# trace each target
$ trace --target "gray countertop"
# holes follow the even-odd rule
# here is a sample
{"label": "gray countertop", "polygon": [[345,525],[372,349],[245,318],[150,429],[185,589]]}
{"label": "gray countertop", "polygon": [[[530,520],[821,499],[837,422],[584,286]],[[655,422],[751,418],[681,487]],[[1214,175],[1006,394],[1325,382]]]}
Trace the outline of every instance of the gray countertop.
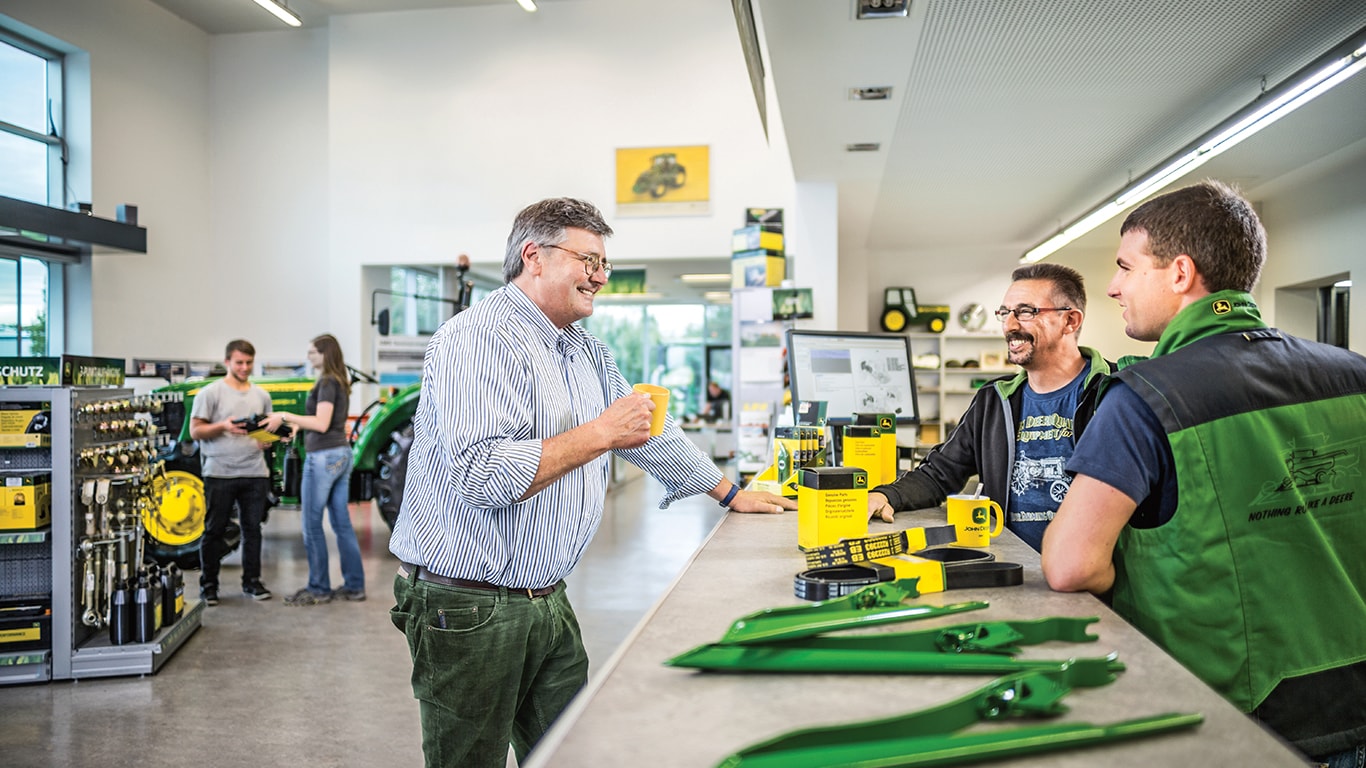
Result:
{"label": "gray countertop", "polygon": [[[741,747],[797,728],[894,716],[944,703],[985,685],[991,676],[706,673],[662,666],[663,661],[691,648],[718,640],[737,617],[765,608],[802,603],[793,594],[793,576],[803,569],[803,556],[797,548],[797,513],[778,516],[734,514],[724,517],[680,577],[565,712],[525,766],[711,766]],[[1054,593],[1044,583],[1037,553],[1007,531],[991,543],[996,559],[1025,565],[1025,584],[1016,587],[960,590],[925,595],[909,602],[931,606],[977,599],[991,603],[988,609],[887,626],[870,631],[908,631],[965,622],[1095,615],[1101,620],[1089,627],[1100,641],[1082,644],[1052,642],[1026,648],[1020,658],[1041,659],[1100,656],[1115,650],[1128,669],[1107,687],[1074,690],[1065,700],[1072,710],[1054,722],[1107,723],[1172,712],[1201,713],[1206,721],[1194,730],[1096,747],[1004,761],[1010,765],[1091,766],[1098,764],[1122,766],[1304,766],[1298,755],[1233,707],[1100,602],[1089,595]],[[943,522],[942,510],[899,514],[896,524],[872,523],[869,534]],[[1041,721],[1013,721],[1010,725],[1030,725]]]}

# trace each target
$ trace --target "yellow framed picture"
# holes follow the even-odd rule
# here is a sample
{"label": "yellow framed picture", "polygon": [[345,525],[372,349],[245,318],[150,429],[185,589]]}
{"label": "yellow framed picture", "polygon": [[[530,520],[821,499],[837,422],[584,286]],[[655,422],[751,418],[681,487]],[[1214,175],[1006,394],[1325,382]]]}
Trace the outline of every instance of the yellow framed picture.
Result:
{"label": "yellow framed picture", "polygon": [[616,198],[618,215],[692,215],[709,213],[709,145],[662,147],[622,148],[616,149]]}

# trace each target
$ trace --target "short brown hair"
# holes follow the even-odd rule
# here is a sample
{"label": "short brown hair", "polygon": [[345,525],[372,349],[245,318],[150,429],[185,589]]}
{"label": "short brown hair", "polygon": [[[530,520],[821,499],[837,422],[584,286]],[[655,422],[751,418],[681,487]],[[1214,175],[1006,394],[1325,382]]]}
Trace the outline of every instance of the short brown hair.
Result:
{"label": "short brown hair", "polygon": [[1227,290],[1251,291],[1257,283],[1266,257],[1266,233],[1251,204],[1232,187],[1214,180],[1205,181],[1149,200],[1130,213],[1121,227],[1121,236],[1135,230],[1148,235],[1148,248],[1158,266],[1165,266],[1178,255],[1186,253],[1194,262],[1206,289],[1212,292]]}
{"label": "short brown hair", "polygon": [[249,341],[242,339],[236,339],[227,343],[223,359],[227,360],[235,351],[254,358],[256,353],[254,347]]}

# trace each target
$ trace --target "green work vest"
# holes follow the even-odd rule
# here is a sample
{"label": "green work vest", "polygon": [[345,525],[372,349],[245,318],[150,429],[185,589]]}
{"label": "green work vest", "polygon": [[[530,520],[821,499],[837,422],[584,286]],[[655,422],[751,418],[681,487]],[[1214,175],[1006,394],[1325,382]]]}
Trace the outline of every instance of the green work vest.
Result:
{"label": "green work vest", "polygon": [[1133,364],[1116,374],[1150,406],[1163,425],[1173,453],[1179,501],[1169,522],[1148,530],[1126,526],[1116,545],[1113,608],[1241,709],[1250,713],[1284,680],[1366,661],[1366,396],[1366,359],[1352,352],[1309,342],[1266,328],[1247,294],[1223,291],[1183,310],[1168,328],[1151,359]]}

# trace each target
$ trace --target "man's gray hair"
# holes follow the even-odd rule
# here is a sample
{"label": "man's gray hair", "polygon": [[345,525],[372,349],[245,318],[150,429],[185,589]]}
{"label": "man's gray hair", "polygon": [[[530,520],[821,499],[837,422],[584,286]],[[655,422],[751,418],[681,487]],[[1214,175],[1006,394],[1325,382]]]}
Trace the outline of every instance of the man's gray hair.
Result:
{"label": "man's gray hair", "polygon": [[522,273],[523,265],[521,253],[528,242],[544,245],[557,245],[564,241],[566,228],[582,229],[604,238],[611,236],[613,231],[597,208],[587,201],[569,198],[551,198],[533,204],[525,208],[517,215],[507,242],[503,274],[505,282],[510,282]]}

